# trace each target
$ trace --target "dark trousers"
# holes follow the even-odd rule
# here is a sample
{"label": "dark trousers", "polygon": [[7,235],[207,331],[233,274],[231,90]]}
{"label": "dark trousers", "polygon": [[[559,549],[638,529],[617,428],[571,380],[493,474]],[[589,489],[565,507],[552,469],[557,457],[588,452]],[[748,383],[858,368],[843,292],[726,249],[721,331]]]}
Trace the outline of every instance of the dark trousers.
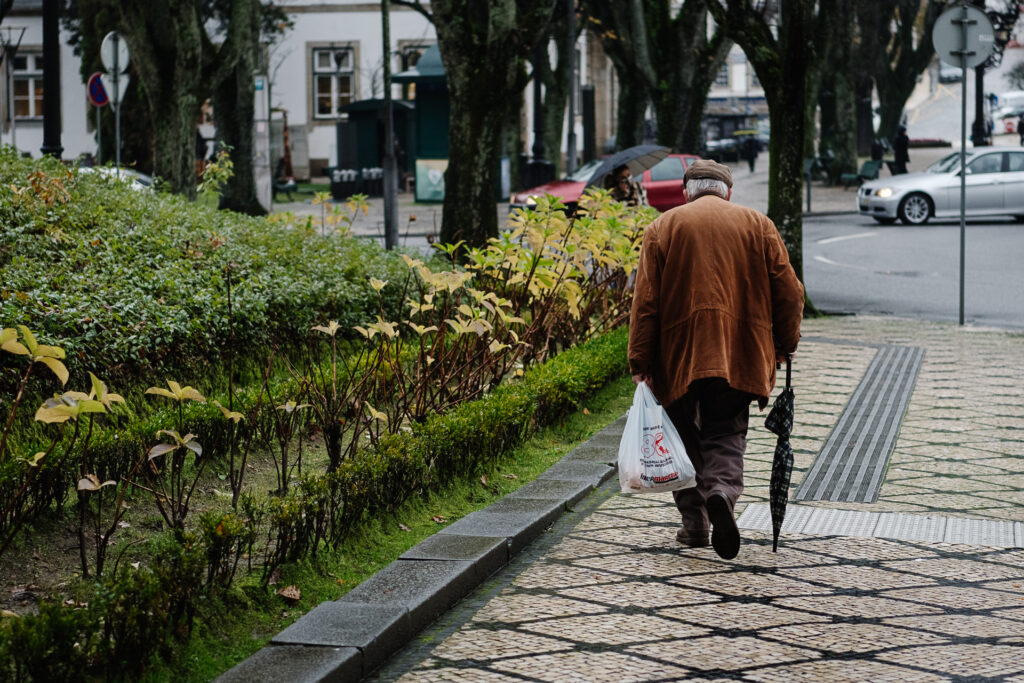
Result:
{"label": "dark trousers", "polygon": [[696,472],[696,487],[674,491],[673,495],[685,529],[691,533],[709,530],[709,523],[704,502],[712,492],[721,492],[734,506],[743,489],[743,459],[745,451],[749,416],[749,405],[755,397],[751,394],[733,389],[722,378],[696,381],[686,395],[668,408],[668,414],[680,435]]}

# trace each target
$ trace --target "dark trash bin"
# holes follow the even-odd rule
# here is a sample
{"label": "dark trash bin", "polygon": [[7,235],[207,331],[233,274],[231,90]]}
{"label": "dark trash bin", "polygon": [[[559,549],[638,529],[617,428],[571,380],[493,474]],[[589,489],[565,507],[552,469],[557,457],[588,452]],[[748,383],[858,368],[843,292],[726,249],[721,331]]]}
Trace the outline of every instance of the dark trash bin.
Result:
{"label": "dark trash bin", "polygon": [[359,171],[352,169],[342,169],[335,167],[328,167],[327,171],[330,178],[330,189],[333,200],[344,200],[358,192],[359,178]]}

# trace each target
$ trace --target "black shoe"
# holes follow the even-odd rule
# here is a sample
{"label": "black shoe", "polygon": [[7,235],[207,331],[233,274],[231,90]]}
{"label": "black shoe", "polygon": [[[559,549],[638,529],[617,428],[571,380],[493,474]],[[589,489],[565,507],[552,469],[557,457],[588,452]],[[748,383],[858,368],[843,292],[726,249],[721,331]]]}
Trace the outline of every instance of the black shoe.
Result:
{"label": "black shoe", "polygon": [[709,535],[707,530],[695,532],[690,532],[685,527],[678,530],[676,536],[676,541],[685,546],[692,548],[699,548],[709,546]]}
{"label": "black shoe", "polygon": [[718,555],[723,559],[730,560],[737,556],[740,545],[740,534],[733,515],[732,504],[720,493],[715,492],[710,494],[706,502],[707,513],[712,526],[711,544]]}

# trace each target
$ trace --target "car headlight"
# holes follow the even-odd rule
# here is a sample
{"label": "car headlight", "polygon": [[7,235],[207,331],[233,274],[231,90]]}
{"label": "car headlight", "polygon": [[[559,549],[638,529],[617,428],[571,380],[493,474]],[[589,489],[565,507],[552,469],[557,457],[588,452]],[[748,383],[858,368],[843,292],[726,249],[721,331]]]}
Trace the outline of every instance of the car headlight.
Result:
{"label": "car headlight", "polygon": [[876,197],[877,196],[883,198],[887,198],[892,196],[893,192],[892,188],[886,187],[877,189],[874,193]]}

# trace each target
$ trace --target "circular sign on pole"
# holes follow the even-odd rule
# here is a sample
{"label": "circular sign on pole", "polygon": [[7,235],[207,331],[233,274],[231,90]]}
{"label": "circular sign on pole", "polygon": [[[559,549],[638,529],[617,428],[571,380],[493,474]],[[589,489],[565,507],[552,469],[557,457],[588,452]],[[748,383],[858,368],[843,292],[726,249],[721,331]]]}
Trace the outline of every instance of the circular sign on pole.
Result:
{"label": "circular sign on pole", "polygon": [[104,38],[101,45],[100,52],[101,60],[106,70],[111,73],[122,73],[127,71],[129,63],[129,52],[128,45],[120,34],[115,31],[111,31]]}
{"label": "circular sign on pole", "polygon": [[109,104],[109,98],[102,81],[102,75],[99,71],[91,75],[87,83],[87,88],[88,98],[93,105],[97,107],[102,107]]}
{"label": "circular sign on pole", "polygon": [[994,30],[990,20],[982,11],[974,7],[965,5],[948,9],[937,19],[933,29],[933,45],[941,61],[953,66],[971,68],[978,66],[985,62],[995,49]]}
{"label": "circular sign on pole", "polygon": [[110,95],[114,105],[119,106],[123,100],[130,81],[130,76],[125,72],[120,74],[110,74],[106,75],[107,81],[110,85]]}

